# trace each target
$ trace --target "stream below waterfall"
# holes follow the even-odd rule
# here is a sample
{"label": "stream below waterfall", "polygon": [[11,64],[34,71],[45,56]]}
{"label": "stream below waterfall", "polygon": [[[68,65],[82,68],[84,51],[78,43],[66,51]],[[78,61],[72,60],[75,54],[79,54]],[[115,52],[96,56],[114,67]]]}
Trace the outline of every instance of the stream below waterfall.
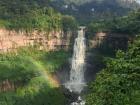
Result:
{"label": "stream below waterfall", "polygon": [[[78,34],[78,36],[75,40],[74,46],[72,59],[71,64],[70,76],[69,80],[65,83],[65,87],[68,89],[69,89],[70,92],[74,92],[75,93],[80,94],[86,85],[85,78],[84,80],[85,64],[85,60],[86,50],[85,35],[84,31],[85,27],[81,27],[83,26],[79,27]],[[85,105],[85,101],[83,100],[82,99],[80,95],[77,99],[77,101],[71,103],[70,105]]]}

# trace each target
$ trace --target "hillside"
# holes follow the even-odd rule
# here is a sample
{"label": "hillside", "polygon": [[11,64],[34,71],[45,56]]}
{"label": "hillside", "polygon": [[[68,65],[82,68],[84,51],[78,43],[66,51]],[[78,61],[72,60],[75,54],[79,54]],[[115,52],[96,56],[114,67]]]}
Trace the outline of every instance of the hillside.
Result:
{"label": "hillside", "polygon": [[27,28],[28,26],[28,30],[31,30],[33,27],[37,29],[44,30],[58,29],[61,28],[62,24],[61,25],[62,14],[65,15],[71,15],[77,18],[77,20],[81,23],[86,23],[92,21],[90,20],[105,19],[109,19],[117,16],[121,16],[125,15],[130,11],[134,9],[139,7],[138,3],[135,2],[137,1],[127,0],[23,0],[25,1],[19,0],[14,0],[12,3],[10,0],[4,1],[6,0],[0,0],[0,19],[5,21],[4,22],[0,20],[0,25],[3,24],[9,28]]}
{"label": "hillside", "polygon": [[[51,6],[53,7],[57,10],[58,10],[64,14],[69,14],[75,16],[81,23],[81,21],[88,22],[90,20],[95,19],[93,20],[97,19],[101,19],[110,18],[117,16],[121,16],[125,15],[130,11],[133,9],[138,8],[139,6],[139,5],[136,1],[128,0],[83,0],[85,1],[81,0],[68,0],[70,1],[62,0],[53,0],[55,1],[51,2]],[[88,21],[87,19],[88,17]]]}
{"label": "hillside", "polygon": [[[64,2],[65,4],[69,4],[73,3],[77,5],[81,5],[89,2],[95,2],[95,1],[99,3],[106,2],[104,1],[108,1],[112,2],[109,0],[52,0],[50,1],[55,1]],[[139,0],[117,0],[117,2],[122,3],[132,4],[137,2]]]}
{"label": "hillside", "polygon": [[[104,63],[99,64],[98,66],[100,66],[105,63],[105,67],[98,73],[97,73],[95,81],[92,82],[89,86],[89,93],[86,98],[86,105],[139,105],[140,103],[140,86],[139,82],[140,78],[140,71],[139,73],[140,67],[140,59],[139,61],[140,53],[140,24],[140,12],[139,10],[129,14],[129,15],[117,18],[110,21],[102,21],[90,23],[88,29],[90,37],[89,39],[91,39],[96,35],[93,33],[102,32],[107,32],[116,33],[117,38],[109,37],[110,36],[114,34],[112,34],[108,35],[105,39],[101,41],[100,46],[99,45],[100,50],[99,55],[101,52],[104,56]],[[131,39],[127,40],[127,43],[124,44],[127,45],[127,48],[122,50],[123,42],[125,42],[122,37],[129,35],[130,38],[131,36]],[[115,48],[115,56],[110,58],[111,54],[111,50],[113,51]],[[119,33],[121,37],[120,40],[122,41],[116,43],[115,41],[119,41]],[[107,44],[112,38],[113,40],[111,43]],[[120,48],[117,48],[116,44],[120,45]],[[108,52],[109,57],[105,56]],[[95,54],[94,49],[92,53],[94,55]],[[92,62],[95,57],[93,56]],[[96,69],[90,69],[94,71]]]}
{"label": "hillside", "polygon": [[[28,31],[37,30],[42,31],[49,32],[53,30],[54,31],[62,30],[64,26],[66,28],[64,25],[65,25],[65,20],[75,21],[75,19],[74,18],[70,16],[66,16],[66,17],[52,7],[51,8],[50,1],[48,0],[14,0],[12,3],[11,0],[4,1],[6,0],[0,0],[0,28],[5,28],[19,30],[24,30]],[[68,19],[63,19],[63,18],[67,18]],[[71,27],[66,27],[69,28]]]}

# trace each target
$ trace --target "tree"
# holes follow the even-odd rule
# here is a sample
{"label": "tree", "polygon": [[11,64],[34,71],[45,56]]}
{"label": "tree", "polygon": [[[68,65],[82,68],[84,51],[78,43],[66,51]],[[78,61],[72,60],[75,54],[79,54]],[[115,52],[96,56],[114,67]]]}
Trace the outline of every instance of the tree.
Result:
{"label": "tree", "polygon": [[51,7],[49,5],[49,0],[15,0],[12,2],[9,0],[6,1],[2,0],[0,2],[0,26],[7,28],[19,30],[23,30],[30,31],[35,30],[33,29],[44,31],[48,31],[57,30],[61,28],[61,18],[62,18],[61,14],[56,11]]}
{"label": "tree", "polygon": [[62,25],[64,32],[76,30],[77,28],[77,24],[75,18],[71,16],[66,15],[62,17]]}
{"label": "tree", "polygon": [[102,71],[98,74],[96,80],[90,86],[90,92],[88,96],[87,97],[87,105],[139,105],[140,103],[140,80],[140,37],[137,37],[137,38],[134,43],[129,46],[129,50],[126,53],[121,51],[118,51],[116,55],[116,58],[107,60],[107,67]]}

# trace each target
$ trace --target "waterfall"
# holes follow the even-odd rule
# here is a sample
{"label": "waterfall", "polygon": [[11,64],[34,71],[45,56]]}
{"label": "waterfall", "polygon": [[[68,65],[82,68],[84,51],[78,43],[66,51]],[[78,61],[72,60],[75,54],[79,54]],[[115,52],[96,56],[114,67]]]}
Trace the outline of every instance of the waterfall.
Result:
{"label": "waterfall", "polygon": [[[81,93],[81,92],[83,89],[85,85],[84,75],[85,67],[85,60],[86,46],[84,32],[84,27],[80,27],[80,30],[78,30],[78,36],[75,40],[74,46],[74,50],[72,58],[71,66],[70,75],[70,80],[65,84],[66,88],[68,88],[71,92],[80,93]],[[70,105],[83,105],[85,105],[81,103],[85,103],[81,100],[81,97],[79,97],[77,101],[79,101],[79,104],[76,102],[75,102]]]}

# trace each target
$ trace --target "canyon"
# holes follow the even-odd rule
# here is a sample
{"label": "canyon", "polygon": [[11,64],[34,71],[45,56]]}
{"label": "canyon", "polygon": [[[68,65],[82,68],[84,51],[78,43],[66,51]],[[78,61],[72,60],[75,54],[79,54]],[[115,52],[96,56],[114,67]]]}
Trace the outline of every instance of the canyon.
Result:
{"label": "canyon", "polygon": [[[13,50],[15,50],[20,47],[31,46],[38,46],[39,50],[44,50],[44,49],[48,51],[55,50],[63,49],[68,50],[70,47],[71,43],[71,39],[73,35],[73,32],[69,32],[65,33],[64,32],[60,30],[58,31],[46,32],[42,32],[35,30],[32,32],[19,31],[3,29],[1,27],[0,32],[0,52],[7,52]],[[99,32],[95,34],[93,38],[89,39],[89,46],[90,48],[94,48],[99,47],[102,43],[102,42],[106,41],[107,44],[114,47],[121,47],[126,48],[127,46],[128,41],[130,41],[132,40],[130,36],[129,38],[129,35],[125,35],[114,33]],[[121,43],[123,44],[120,44]],[[122,46],[119,46],[120,45]]]}

